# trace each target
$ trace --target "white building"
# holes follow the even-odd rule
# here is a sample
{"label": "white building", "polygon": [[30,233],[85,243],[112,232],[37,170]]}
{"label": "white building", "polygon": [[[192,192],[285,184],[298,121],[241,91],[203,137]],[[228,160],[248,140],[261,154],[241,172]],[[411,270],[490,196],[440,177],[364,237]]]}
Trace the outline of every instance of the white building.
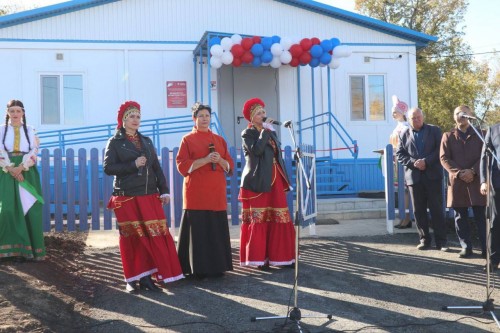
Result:
{"label": "white building", "polygon": [[[124,100],[136,100],[142,105],[143,119],[152,119],[190,114],[190,107],[197,98],[210,103],[218,116],[230,145],[239,145],[239,134],[246,125],[245,121],[237,124],[243,102],[250,97],[262,97],[274,119],[293,120],[295,129],[311,125],[306,123],[296,124],[299,120],[331,111],[359,146],[359,157],[376,157],[372,150],[384,147],[395,124],[391,116],[391,96],[396,95],[411,106],[417,104],[416,50],[436,40],[434,37],[309,0],[211,0],[74,0],[60,4],[0,17],[0,102],[4,103],[13,98],[22,100],[26,107],[28,123],[43,131],[116,123],[116,110]],[[223,35],[271,36],[328,39],[336,37],[353,52],[350,57],[342,59],[338,69],[282,66],[277,69],[268,66],[223,66],[218,70],[193,61],[193,52],[207,31],[219,32]],[[301,132],[302,143],[314,144],[320,156],[331,148],[344,148],[341,138],[333,132],[331,144],[327,125],[316,127],[316,139],[312,137],[313,130]],[[167,107],[167,82],[187,83],[177,101],[181,107]],[[172,148],[177,146],[184,132],[162,136],[161,144]],[[291,136],[282,127],[281,136],[284,145],[292,145]],[[349,150],[335,150],[334,157],[351,157]],[[327,116],[316,117],[316,124],[327,121]],[[208,90],[208,68],[213,86]],[[91,145],[102,149],[104,141]]]}

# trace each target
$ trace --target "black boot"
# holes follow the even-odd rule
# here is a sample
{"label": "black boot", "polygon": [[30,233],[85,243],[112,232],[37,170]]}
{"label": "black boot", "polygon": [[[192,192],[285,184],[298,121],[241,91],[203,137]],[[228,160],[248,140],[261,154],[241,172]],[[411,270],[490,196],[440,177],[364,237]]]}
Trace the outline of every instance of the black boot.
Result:
{"label": "black boot", "polygon": [[157,287],[152,280],[150,275],[143,277],[139,280],[139,282],[140,288],[143,289],[157,292],[162,290],[160,289],[162,288]]}

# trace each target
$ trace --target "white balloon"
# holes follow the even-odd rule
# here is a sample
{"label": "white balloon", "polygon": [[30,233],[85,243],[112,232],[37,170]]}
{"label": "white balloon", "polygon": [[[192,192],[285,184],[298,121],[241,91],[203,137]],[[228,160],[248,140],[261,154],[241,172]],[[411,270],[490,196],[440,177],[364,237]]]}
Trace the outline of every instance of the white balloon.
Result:
{"label": "white balloon", "polygon": [[231,36],[231,39],[233,43],[233,45],[236,44],[241,44],[242,38],[239,34],[235,34]]}
{"label": "white balloon", "polygon": [[280,43],[281,45],[283,50],[288,51],[292,44],[293,44],[292,40],[288,37],[282,37]]}
{"label": "white balloon", "polygon": [[230,37],[225,37],[221,40],[221,44],[220,45],[222,46],[223,50],[228,51],[230,50],[233,44],[233,42]]}
{"label": "white balloon", "polygon": [[290,52],[288,51],[284,51],[280,56],[279,58],[282,64],[288,64],[292,60],[292,56]]}
{"label": "white balloon", "polygon": [[343,45],[339,45],[333,49],[333,53],[332,57],[336,58],[347,57],[351,55],[351,51],[348,46]]}
{"label": "white balloon", "polygon": [[270,50],[274,57],[275,56],[280,56],[283,52],[284,51],[281,44],[277,43],[274,43],[271,47],[271,49]]}
{"label": "white balloon", "polygon": [[221,58],[217,57],[211,57],[210,59],[210,63],[211,67],[218,69],[219,68],[222,66],[222,62]]}
{"label": "white balloon", "polygon": [[333,58],[329,64],[329,67],[333,69],[337,69],[340,65],[340,60],[337,58]]}
{"label": "white balloon", "polygon": [[221,60],[223,64],[228,65],[232,63],[234,58],[234,57],[230,51],[224,51],[221,57]]}
{"label": "white balloon", "polygon": [[277,57],[273,57],[273,59],[270,64],[271,67],[275,68],[279,68],[281,65],[281,61],[279,56],[275,56]]}
{"label": "white balloon", "polygon": [[224,50],[221,45],[217,44],[214,44],[210,49],[210,53],[215,57],[221,57],[223,53]]}

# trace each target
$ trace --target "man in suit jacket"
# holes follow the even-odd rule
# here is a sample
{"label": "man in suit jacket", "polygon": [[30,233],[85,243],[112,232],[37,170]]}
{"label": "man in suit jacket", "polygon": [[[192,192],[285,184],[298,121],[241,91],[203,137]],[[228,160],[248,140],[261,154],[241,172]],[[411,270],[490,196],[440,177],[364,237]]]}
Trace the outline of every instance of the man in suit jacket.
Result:
{"label": "man in suit jacket", "polygon": [[443,205],[443,191],[442,186],[443,170],[439,158],[440,144],[442,135],[439,127],[424,123],[424,115],[422,110],[418,108],[412,108],[407,115],[410,127],[400,133],[400,137],[396,155],[399,162],[404,166],[406,183],[408,187],[414,209],[415,219],[420,240],[417,250],[424,250],[430,248],[432,238],[429,231],[429,221],[427,213],[429,207],[434,232],[436,248],[444,252],[448,251]]}
{"label": "man in suit jacket", "polygon": [[[500,123],[499,123],[489,128],[485,137],[486,144],[482,150],[482,157],[480,167],[481,193],[487,196],[489,189],[491,195],[489,203],[491,211],[491,265],[494,270],[498,269],[498,267],[500,260],[500,180],[500,165],[497,160],[500,156]],[[490,156],[487,159],[487,147],[489,148],[494,156]],[[487,173],[491,170],[489,185],[487,181]]]}

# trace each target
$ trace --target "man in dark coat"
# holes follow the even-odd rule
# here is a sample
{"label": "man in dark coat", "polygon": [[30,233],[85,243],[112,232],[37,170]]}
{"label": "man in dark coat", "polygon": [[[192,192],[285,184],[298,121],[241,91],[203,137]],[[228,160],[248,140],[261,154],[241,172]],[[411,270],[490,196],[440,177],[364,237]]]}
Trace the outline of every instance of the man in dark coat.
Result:
{"label": "man in dark coat", "polygon": [[429,230],[429,219],[427,213],[429,207],[434,232],[436,248],[444,252],[448,251],[443,205],[443,193],[442,186],[443,170],[439,161],[439,153],[441,138],[441,131],[439,127],[424,123],[424,114],[420,108],[412,108],[408,114],[409,128],[401,132],[396,155],[400,163],[404,166],[406,183],[408,186],[414,210],[415,219],[421,243],[417,246],[417,250],[425,250],[431,247],[431,236]]}
{"label": "man in dark coat", "polygon": [[468,221],[468,207],[472,207],[481,244],[482,256],[486,257],[486,232],[485,225],[486,221],[485,214],[486,197],[480,193],[480,185],[479,172],[481,156],[481,151],[483,144],[482,139],[479,137],[470,124],[468,119],[462,117],[462,115],[467,115],[472,116],[472,112],[469,107],[465,105],[461,105],[454,110],[454,118],[456,127],[443,135],[441,143],[440,154],[441,165],[448,171],[448,185],[447,206],[454,209],[455,227],[462,249],[458,257],[465,258],[469,257],[473,254],[472,247],[470,227]]}
{"label": "man in dark coat", "polygon": [[[497,270],[500,260],[500,178],[500,163],[498,163],[497,158],[500,158],[500,123],[499,123],[489,128],[485,137],[486,146],[483,146],[481,163],[480,165],[481,187],[481,193],[487,195],[489,191],[491,195],[489,203],[491,211],[491,256],[491,264],[493,269]],[[494,156],[490,156],[488,160],[486,157],[487,151],[486,147],[489,147]],[[489,184],[487,181],[487,171],[491,171]]]}

